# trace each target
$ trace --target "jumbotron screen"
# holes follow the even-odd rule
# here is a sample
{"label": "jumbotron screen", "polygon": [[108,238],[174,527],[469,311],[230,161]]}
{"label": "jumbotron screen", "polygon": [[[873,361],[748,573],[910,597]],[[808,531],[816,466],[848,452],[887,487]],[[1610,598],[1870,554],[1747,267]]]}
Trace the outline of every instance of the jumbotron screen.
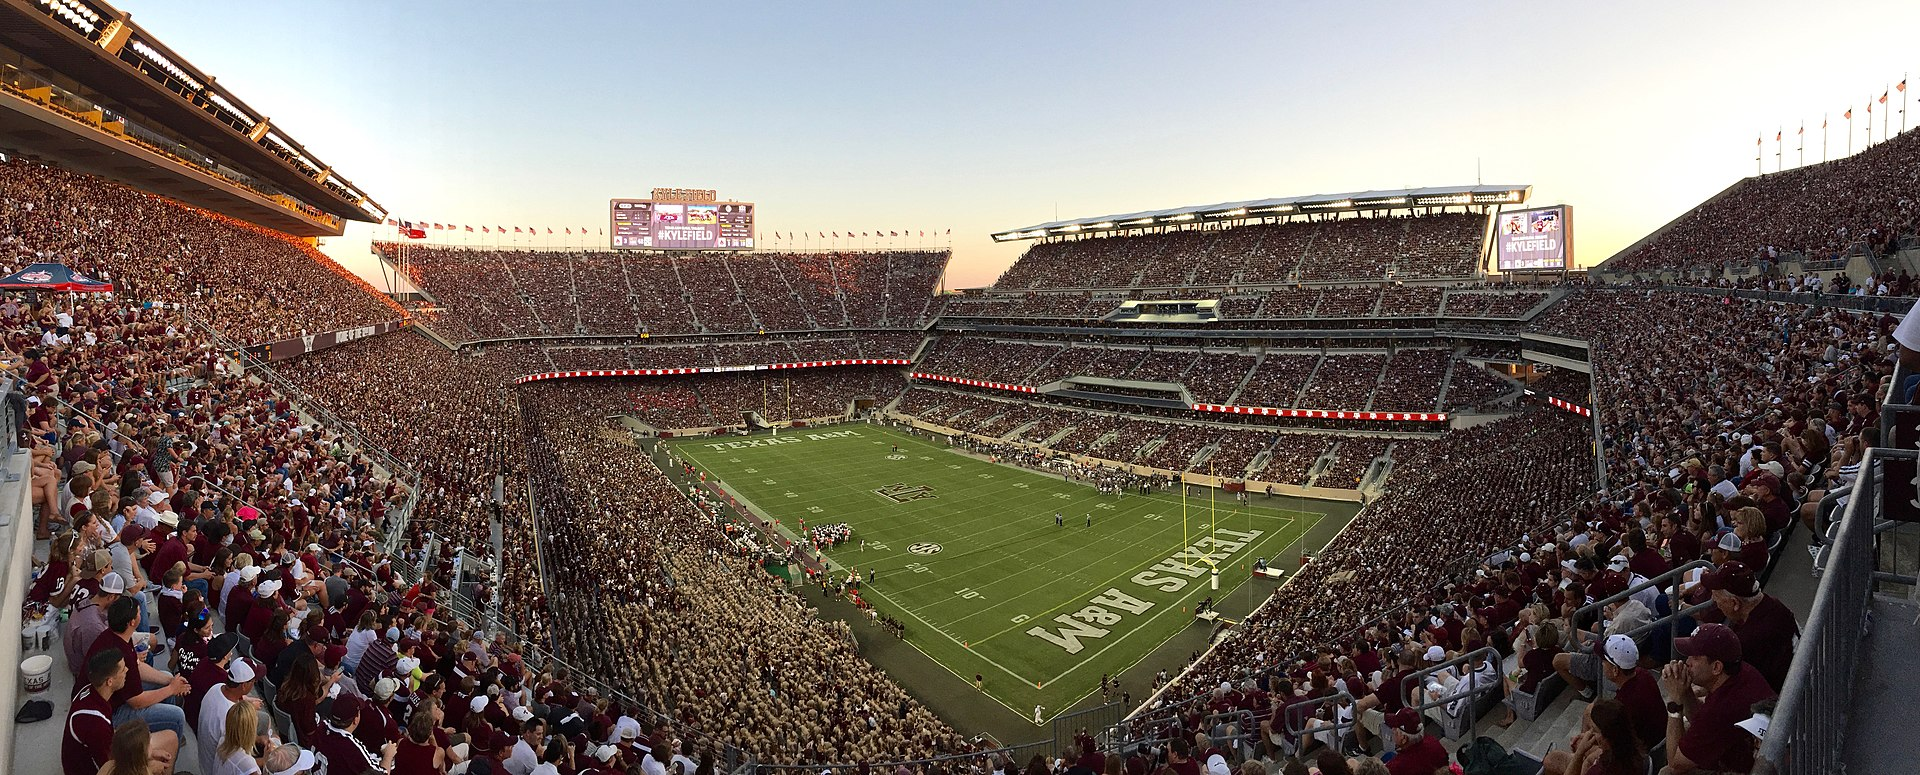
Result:
{"label": "jumbotron screen", "polygon": [[666,202],[636,199],[615,199],[610,202],[611,247],[615,249],[694,250],[750,250],[754,248],[754,204],[738,202]]}
{"label": "jumbotron screen", "polygon": [[1497,269],[1502,272],[1567,269],[1571,250],[1571,206],[1556,206],[1500,213],[1496,225]]}

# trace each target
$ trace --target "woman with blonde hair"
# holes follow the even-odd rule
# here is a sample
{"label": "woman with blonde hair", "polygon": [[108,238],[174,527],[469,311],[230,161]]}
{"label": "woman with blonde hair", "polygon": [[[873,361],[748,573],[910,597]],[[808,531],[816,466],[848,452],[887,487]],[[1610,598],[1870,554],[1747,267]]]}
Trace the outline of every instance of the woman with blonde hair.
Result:
{"label": "woman with blonde hair", "polygon": [[216,750],[214,775],[258,775],[261,771],[258,759],[254,755],[257,746],[259,710],[250,703],[242,701],[234,704],[227,713],[224,738],[220,742]]}

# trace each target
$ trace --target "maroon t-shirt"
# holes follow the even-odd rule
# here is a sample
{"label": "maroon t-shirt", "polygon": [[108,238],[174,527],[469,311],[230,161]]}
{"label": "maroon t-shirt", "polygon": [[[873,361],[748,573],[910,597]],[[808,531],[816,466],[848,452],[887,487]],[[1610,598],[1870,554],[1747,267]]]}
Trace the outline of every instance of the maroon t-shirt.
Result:
{"label": "maroon t-shirt", "polygon": [[155,551],[148,567],[151,575],[157,578],[161,576],[177,562],[185,561],[190,557],[190,550],[177,536],[168,540]]}
{"label": "maroon t-shirt", "polygon": [[1752,704],[1776,696],[1760,672],[1751,666],[1744,666],[1739,673],[1731,677],[1696,707],[1688,719],[1687,728],[1678,744],[1680,752],[1701,769],[1742,772],[1750,771],[1753,763],[1751,735],[1734,725],[1752,716]]}
{"label": "maroon t-shirt", "polygon": [[1759,605],[1749,614],[1744,622],[1728,625],[1739,635],[1742,645],[1742,653],[1746,664],[1758,670],[1776,693],[1782,685],[1790,666],[1794,651],[1793,642],[1799,631],[1793,613],[1781,601],[1770,595],[1765,595]]}
{"label": "maroon t-shirt", "polygon": [[[110,756],[113,733],[111,718],[113,711],[108,699],[95,694],[91,686],[85,686],[73,700],[63,735],[61,758],[64,775],[96,775]],[[137,683],[139,675],[135,674],[129,678]]]}
{"label": "maroon t-shirt", "polygon": [[1434,735],[1423,735],[1419,742],[1398,750],[1392,760],[1386,763],[1390,775],[1429,775],[1449,764],[1449,756],[1441,743]]}
{"label": "maroon t-shirt", "polygon": [[1665,738],[1667,720],[1664,701],[1655,676],[1648,670],[1637,667],[1617,691],[1616,698],[1624,707],[1628,719],[1639,738],[1646,746]]}
{"label": "maroon t-shirt", "polygon": [[101,633],[86,654],[88,663],[99,652],[112,650],[120,653],[128,671],[128,678],[120,689],[107,699],[110,707],[117,710],[143,691],[140,677],[138,656],[132,644],[115,632],[109,630]]}

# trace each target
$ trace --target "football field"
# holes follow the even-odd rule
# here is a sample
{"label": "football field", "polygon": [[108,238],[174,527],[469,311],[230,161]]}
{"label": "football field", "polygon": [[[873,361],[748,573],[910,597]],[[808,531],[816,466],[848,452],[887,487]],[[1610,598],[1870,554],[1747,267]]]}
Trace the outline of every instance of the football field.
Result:
{"label": "football field", "polygon": [[[851,568],[875,577],[861,592],[876,609],[904,622],[907,641],[971,685],[978,674],[988,695],[1029,720],[1038,704],[1049,718],[1097,692],[1102,675],[1118,675],[1182,629],[1209,625],[1193,621],[1194,604],[1210,596],[1218,600],[1249,579],[1254,558],[1275,558],[1325,514],[1260,506],[1242,507],[1223,497],[1210,506],[1206,491],[1186,500],[1174,494],[1102,496],[1089,485],[979,459],[893,429],[861,424],[784,431],[775,437],[673,440],[668,447],[746,501],[742,504],[790,528],[846,523],[853,539],[827,552],[838,577]],[[1210,589],[1210,572],[1218,567],[1220,588]],[[1284,502],[1311,509],[1313,502],[1293,499]]]}

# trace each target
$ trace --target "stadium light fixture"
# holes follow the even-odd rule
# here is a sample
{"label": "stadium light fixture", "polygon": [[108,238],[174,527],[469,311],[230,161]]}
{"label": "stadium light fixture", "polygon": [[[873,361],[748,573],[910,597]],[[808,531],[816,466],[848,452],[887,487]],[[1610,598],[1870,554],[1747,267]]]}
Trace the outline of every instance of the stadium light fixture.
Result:
{"label": "stadium light fixture", "polygon": [[1227,218],[1244,216],[1248,214],[1248,209],[1244,208],[1237,208],[1213,214],[1216,217],[1220,217]]}
{"label": "stadium light fixture", "polygon": [[1165,220],[1170,222],[1183,221],[1189,221],[1194,219],[1195,215],[1191,213],[1187,213],[1166,218]]}
{"label": "stadium light fixture", "polygon": [[1152,217],[1148,217],[1123,223],[1122,225],[1149,225],[1155,222]]}
{"label": "stadium light fixture", "polygon": [[1083,227],[1079,224],[1071,224],[1058,230],[1064,232],[1079,232]]}
{"label": "stadium light fixture", "polygon": [[1257,214],[1283,213],[1295,211],[1294,205],[1280,205],[1253,211]]}
{"label": "stadium light fixture", "polygon": [[1097,229],[1110,229],[1114,228],[1116,223],[1109,221],[1092,224],[1090,228]]}

